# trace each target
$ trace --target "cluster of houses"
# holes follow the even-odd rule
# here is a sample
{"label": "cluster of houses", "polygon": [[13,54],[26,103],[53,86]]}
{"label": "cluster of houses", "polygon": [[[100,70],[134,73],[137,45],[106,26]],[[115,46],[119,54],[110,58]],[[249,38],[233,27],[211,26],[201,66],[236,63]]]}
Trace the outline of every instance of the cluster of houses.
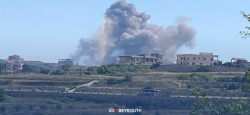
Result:
{"label": "cluster of houses", "polygon": [[[12,71],[19,71],[23,69],[23,65],[25,64],[34,66],[40,68],[57,69],[66,64],[74,65],[74,60],[72,59],[59,59],[57,63],[45,63],[41,61],[27,61],[17,55],[11,55],[13,56],[9,56],[6,60],[0,60],[0,63],[4,63],[6,67],[7,71],[11,72]],[[199,65],[208,66],[221,66],[221,64],[218,58],[219,56],[212,53],[201,52],[198,54],[178,54],[176,60],[176,65],[183,66],[195,66]],[[127,56],[119,56],[118,64],[119,63],[139,63],[148,64],[163,63],[163,55],[162,55],[158,53],[152,53],[154,54],[146,55],[146,54]],[[250,68],[250,62],[249,62],[244,58],[232,58],[230,64],[231,67],[240,68]]]}
{"label": "cluster of houses", "polygon": [[73,60],[74,59],[60,59],[59,58],[58,63],[45,63],[41,61],[27,61],[22,58],[18,55],[11,55],[13,56],[9,56],[6,60],[1,59],[0,62],[4,64],[8,72],[21,71],[23,69],[23,65],[27,64],[28,65],[34,66],[38,68],[44,68],[53,69],[57,69],[61,67],[63,65],[67,64],[74,65]]}
{"label": "cluster of houses", "polygon": [[[176,64],[182,66],[195,66],[199,65],[206,66],[221,66],[220,62],[218,58],[219,56],[212,53],[202,52],[198,53],[200,54],[178,54],[176,60]],[[159,53],[155,53],[148,56],[144,54],[143,54],[136,56],[119,56],[119,60],[118,63],[137,63],[152,64],[160,62],[158,63],[163,63],[163,55],[157,54]],[[238,68],[243,68],[250,67],[250,62],[243,58],[232,58],[231,61],[231,66]]]}

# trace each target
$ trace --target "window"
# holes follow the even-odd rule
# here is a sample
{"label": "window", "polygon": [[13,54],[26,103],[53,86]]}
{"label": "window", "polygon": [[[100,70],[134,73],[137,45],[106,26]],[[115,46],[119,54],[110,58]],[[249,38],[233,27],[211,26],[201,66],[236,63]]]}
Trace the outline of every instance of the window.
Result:
{"label": "window", "polygon": [[203,65],[203,63],[200,63],[200,65]]}
{"label": "window", "polygon": [[157,62],[157,58],[155,61]]}
{"label": "window", "polygon": [[189,63],[186,64],[189,65]]}
{"label": "window", "polygon": [[151,59],[151,62],[153,62],[153,59]]}
{"label": "window", "polygon": [[192,65],[195,65],[195,63],[192,63]]}
{"label": "window", "polygon": [[189,60],[189,57],[187,57],[187,60]]}
{"label": "window", "polygon": [[148,59],[145,60],[148,62]]}
{"label": "window", "polygon": [[206,58],[203,59],[206,60]]}
{"label": "window", "polygon": [[193,59],[194,60],[196,60],[195,56]]}
{"label": "window", "polygon": [[211,58],[211,62],[212,61],[215,59]]}

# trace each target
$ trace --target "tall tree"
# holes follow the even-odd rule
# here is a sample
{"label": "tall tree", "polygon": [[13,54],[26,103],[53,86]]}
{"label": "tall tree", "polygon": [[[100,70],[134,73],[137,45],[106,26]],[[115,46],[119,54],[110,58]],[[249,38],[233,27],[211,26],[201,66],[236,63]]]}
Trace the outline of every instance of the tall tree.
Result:
{"label": "tall tree", "polygon": [[[244,31],[240,31],[240,33],[242,36],[242,38],[246,38],[250,36],[250,34],[248,30],[250,30],[250,26],[246,26],[245,28],[247,29]],[[241,12],[244,18],[246,18],[249,23],[250,21],[250,14],[246,14],[245,12]]]}

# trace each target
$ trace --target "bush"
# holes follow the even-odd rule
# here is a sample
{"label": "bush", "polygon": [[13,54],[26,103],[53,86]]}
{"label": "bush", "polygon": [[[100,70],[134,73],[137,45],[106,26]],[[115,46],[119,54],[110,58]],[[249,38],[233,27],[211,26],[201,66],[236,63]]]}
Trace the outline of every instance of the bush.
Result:
{"label": "bush", "polygon": [[45,74],[49,74],[50,70],[48,69],[41,68],[40,71],[40,73]]}
{"label": "bush", "polygon": [[235,90],[239,88],[239,86],[237,86],[233,83],[229,84],[226,84],[222,87],[228,90]]}
{"label": "bush", "polygon": [[53,75],[64,75],[65,73],[61,70],[57,70],[51,73]]}
{"label": "bush", "polygon": [[189,80],[189,77],[191,76],[187,75],[181,75],[177,76],[177,79],[180,80]]}
{"label": "bush", "polygon": [[1,88],[0,89],[0,102],[5,101],[7,97],[7,95],[5,91],[5,89]]}
{"label": "bush", "polygon": [[97,69],[99,68],[95,67],[89,67],[85,73],[86,75],[90,75],[97,74]]}
{"label": "bush", "polygon": [[194,71],[197,72],[210,72],[209,66],[200,66]]}
{"label": "bush", "polygon": [[6,108],[6,107],[2,105],[0,108],[0,112],[3,113],[5,112]]}
{"label": "bush", "polygon": [[150,71],[150,65],[132,64],[111,64],[107,65],[103,65],[99,67],[89,67],[85,73],[87,75],[97,74],[114,75],[118,75],[130,72],[145,72]]}
{"label": "bush", "polygon": [[115,85],[117,82],[117,80],[113,78],[109,78],[107,81],[107,85]]}
{"label": "bush", "polygon": [[17,112],[21,110],[22,109],[22,105],[18,104],[15,106],[14,107],[14,108]]}
{"label": "bush", "polygon": [[222,77],[217,79],[217,81],[222,82],[244,82],[247,80],[245,78],[238,76],[234,76],[236,77]]}
{"label": "bush", "polygon": [[159,61],[158,63],[152,64],[150,68],[151,69],[155,69],[159,67],[161,63]]}
{"label": "bush", "polygon": [[201,77],[206,81],[209,81],[213,79],[213,76],[209,74],[206,74]]}
{"label": "bush", "polygon": [[9,79],[8,79],[4,81],[3,80],[2,85],[8,85],[13,84],[13,81]]}
{"label": "bush", "polygon": [[145,87],[143,88],[145,89],[154,89],[153,86],[147,86]]}
{"label": "bush", "polygon": [[21,67],[23,68],[22,71],[23,72],[27,73],[34,72],[35,72],[37,68],[34,66],[25,64]]}
{"label": "bush", "polygon": [[42,105],[41,104],[40,109],[45,110],[49,109],[48,108],[48,106],[46,105]]}
{"label": "bush", "polygon": [[75,109],[75,106],[73,105],[71,105],[67,107],[70,109],[73,110]]}
{"label": "bush", "polygon": [[245,85],[244,83],[241,87],[241,90],[245,92],[250,92],[250,84],[245,83]]}
{"label": "bush", "polygon": [[127,76],[129,75],[125,76],[124,80],[123,81],[127,82],[131,82],[132,80],[132,76]]}

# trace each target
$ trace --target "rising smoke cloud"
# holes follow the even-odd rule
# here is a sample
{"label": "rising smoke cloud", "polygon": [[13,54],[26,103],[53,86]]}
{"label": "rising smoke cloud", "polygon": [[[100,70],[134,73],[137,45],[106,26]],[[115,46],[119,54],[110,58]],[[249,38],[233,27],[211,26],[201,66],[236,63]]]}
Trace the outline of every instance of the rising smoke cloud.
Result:
{"label": "rising smoke cloud", "polygon": [[115,63],[118,55],[134,55],[143,54],[158,53],[163,54],[164,58],[164,63],[172,63],[175,59],[176,52],[182,47],[192,48],[194,45],[196,31],[191,27],[185,24],[186,19],[178,18],[177,25],[167,27],[150,24],[147,23],[151,16],[146,14],[143,12],[141,13],[136,11],[136,7],[132,4],[122,0],[114,3],[107,9],[105,14],[104,21],[100,26],[97,33],[90,40],[82,39],[80,41],[79,46],[75,53],[71,57],[80,63],[87,65],[98,65],[110,63]]}

